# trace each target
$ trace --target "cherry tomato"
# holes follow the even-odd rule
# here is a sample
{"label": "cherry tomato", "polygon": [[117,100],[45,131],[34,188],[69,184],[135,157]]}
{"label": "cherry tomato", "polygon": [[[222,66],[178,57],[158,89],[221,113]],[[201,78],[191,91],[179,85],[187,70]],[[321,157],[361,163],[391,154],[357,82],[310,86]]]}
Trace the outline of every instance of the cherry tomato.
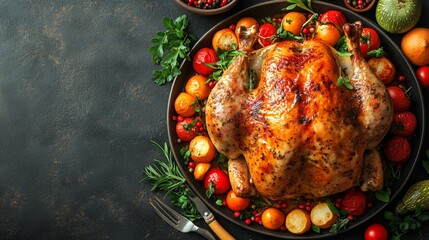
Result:
{"label": "cherry tomato", "polygon": [[355,216],[363,214],[366,210],[367,204],[367,198],[365,193],[360,190],[356,188],[352,188],[349,190],[343,195],[342,200],[340,204],[340,208],[348,212],[352,215]]}
{"label": "cherry tomato", "polygon": [[425,88],[429,88],[429,66],[422,66],[417,69],[416,74],[420,83],[421,86]]}
{"label": "cherry tomato", "polygon": [[198,132],[198,128],[193,124],[194,118],[184,118],[183,121],[177,122],[176,127],[176,132],[179,138],[180,139],[184,141],[190,141],[195,137],[197,136]]}
{"label": "cherry tomato", "polygon": [[383,150],[384,154],[389,161],[397,163],[401,163],[406,162],[409,158],[411,154],[411,146],[409,142],[406,138],[398,136],[394,136],[386,142],[383,148]]}
{"label": "cherry tomato", "polygon": [[236,196],[233,190],[231,189],[228,193],[226,197],[226,203],[229,208],[233,211],[241,211],[247,208],[250,204],[250,199],[248,198],[243,198]]}
{"label": "cherry tomato", "polygon": [[393,117],[392,126],[394,129],[393,134],[403,137],[407,137],[411,136],[414,132],[417,126],[417,121],[416,117],[413,113],[408,111],[404,111],[404,112],[395,113]]}
{"label": "cherry tomato", "polygon": [[333,10],[329,10],[324,13],[320,15],[319,20],[320,22],[325,23],[330,23],[335,24],[338,29],[342,29],[342,27],[346,22],[347,24],[346,16],[345,18],[344,14],[339,11]]}
{"label": "cherry tomato", "polygon": [[365,237],[365,240],[387,240],[388,238],[388,233],[386,229],[383,225],[379,224],[376,223],[371,225],[366,229],[364,237]]}
{"label": "cherry tomato", "polygon": [[364,58],[368,58],[368,52],[380,48],[380,38],[378,34],[374,29],[370,28],[363,28],[361,37],[360,42],[360,47],[362,55]]}
{"label": "cherry tomato", "polygon": [[205,177],[204,180],[204,185],[205,189],[209,189],[211,181],[214,185],[214,194],[219,195],[223,194],[229,191],[231,187],[228,175],[222,170],[219,168],[213,167],[207,172]]}
{"label": "cherry tomato", "polygon": [[258,33],[259,38],[259,42],[262,46],[266,46],[271,45],[276,36],[276,32],[277,32],[276,28],[273,24],[267,23],[263,24],[259,27],[259,35]]}
{"label": "cherry tomato", "polygon": [[409,98],[405,95],[405,93],[400,87],[396,86],[389,86],[387,89],[391,97],[393,103],[394,111],[395,112],[399,112],[408,110],[411,104],[411,102]]}
{"label": "cherry tomato", "polygon": [[219,59],[214,50],[210,48],[201,48],[195,55],[193,59],[193,67],[195,71],[199,74],[206,76],[207,76],[214,72],[216,70],[206,65],[209,64],[215,64]]}
{"label": "cherry tomato", "polygon": [[270,230],[276,230],[280,228],[285,224],[285,220],[286,218],[284,213],[280,210],[277,208],[271,207],[266,209],[265,209],[263,213],[262,212],[261,220],[264,227]]}

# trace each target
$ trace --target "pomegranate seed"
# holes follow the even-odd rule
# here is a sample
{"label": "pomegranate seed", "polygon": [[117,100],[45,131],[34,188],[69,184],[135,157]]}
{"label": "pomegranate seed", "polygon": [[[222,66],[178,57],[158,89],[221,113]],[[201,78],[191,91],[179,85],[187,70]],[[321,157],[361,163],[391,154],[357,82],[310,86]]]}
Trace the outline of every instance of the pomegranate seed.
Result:
{"label": "pomegranate seed", "polygon": [[254,221],[259,223],[261,221],[261,217],[259,216],[255,216],[254,219]]}
{"label": "pomegranate seed", "polygon": [[256,210],[253,210],[252,213],[254,216],[258,215],[260,213]]}
{"label": "pomegranate seed", "polygon": [[311,211],[311,206],[307,206],[306,205],[305,210],[310,211]]}
{"label": "pomegranate seed", "polygon": [[200,127],[198,130],[200,131],[198,132],[204,132],[205,128],[204,130],[204,127]]}
{"label": "pomegranate seed", "polygon": [[196,166],[195,162],[191,161],[188,163],[188,167],[192,169],[195,168],[195,164]]}
{"label": "pomegranate seed", "polygon": [[199,121],[195,123],[197,124],[195,126],[199,128],[203,126],[202,124],[203,123]]}
{"label": "pomegranate seed", "polygon": [[285,202],[282,202],[280,205],[281,208],[287,208],[288,206],[289,205]]}
{"label": "pomegranate seed", "polygon": [[180,114],[177,118],[178,123],[179,122],[182,122],[184,120],[183,116],[180,116]]}
{"label": "pomegranate seed", "polygon": [[287,229],[285,225],[284,225],[282,226],[281,226],[280,230],[282,231],[286,231]]}
{"label": "pomegranate seed", "polygon": [[354,216],[350,214],[351,215],[349,215],[346,217],[350,220],[354,220]]}
{"label": "pomegranate seed", "polygon": [[299,206],[297,206],[301,209],[304,209],[305,208],[304,204],[299,204]]}
{"label": "pomegranate seed", "polygon": [[303,28],[302,33],[305,35],[309,33],[309,29],[307,28]]}
{"label": "pomegranate seed", "polygon": [[173,122],[174,121],[177,121],[177,116],[176,115],[172,117]]}
{"label": "pomegranate seed", "polygon": [[401,75],[398,77],[398,79],[400,82],[404,82],[405,80],[405,76]]}
{"label": "pomegranate seed", "polygon": [[234,217],[237,218],[239,218],[241,214],[239,211],[235,211],[234,213]]}
{"label": "pomegranate seed", "polygon": [[250,218],[247,218],[245,221],[246,224],[249,225],[253,222],[252,221]]}
{"label": "pomegranate seed", "polygon": [[236,26],[233,24],[232,24],[228,27],[232,30],[235,30]]}

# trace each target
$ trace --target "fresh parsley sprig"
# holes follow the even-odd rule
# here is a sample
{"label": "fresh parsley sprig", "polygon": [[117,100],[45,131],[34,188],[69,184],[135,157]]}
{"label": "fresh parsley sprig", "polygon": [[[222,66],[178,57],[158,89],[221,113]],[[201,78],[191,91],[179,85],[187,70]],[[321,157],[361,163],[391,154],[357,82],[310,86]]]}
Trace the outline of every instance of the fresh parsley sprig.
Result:
{"label": "fresh parsley sprig", "polygon": [[143,180],[148,180],[152,182],[152,186],[151,191],[158,190],[165,192],[170,198],[173,205],[180,207],[181,213],[191,220],[199,219],[201,216],[194,204],[190,199],[188,194],[191,190],[186,186],[186,180],[175,163],[171,151],[165,142],[163,147],[155,142],[152,141],[155,147],[159,149],[164,156],[166,161],[163,161],[155,159],[152,165],[147,166],[144,170],[144,176]]}
{"label": "fresh parsley sprig", "polygon": [[196,41],[196,37],[186,32],[186,29],[188,25],[188,20],[185,14],[175,20],[168,18],[163,18],[163,24],[166,30],[163,32],[158,32],[155,37],[151,39],[152,46],[148,50],[152,55],[152,60],[156,65],[160,65],[162,68],[153,72],[153,80],[156,84],[161,85],[171,81],[180,74],[180,60],[185,59],[189,59],[189,52],[193,43]]}
{"label": "fresh parsley sprig", "polygon": [[233,43],[230,50],[224,50],[219,48],[216,54],[218,55],[219,61],[213,64],[207,64],[207,65],[212,68],[217,70],[216,71],[212,73],[209,77],[208,81],[218,80],[222,75],[224,71],[226,71],[229,66],[233,63],[238,56],[245,56],[247,55],[243,52],[237,49],[237,46]]}

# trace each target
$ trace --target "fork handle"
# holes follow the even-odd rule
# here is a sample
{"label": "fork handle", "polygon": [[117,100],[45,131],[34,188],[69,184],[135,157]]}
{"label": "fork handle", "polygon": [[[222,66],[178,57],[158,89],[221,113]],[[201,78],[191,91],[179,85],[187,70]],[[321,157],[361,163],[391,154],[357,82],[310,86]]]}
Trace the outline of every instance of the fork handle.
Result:
{"label": "fork handle", "polygon": [[218,220],[214,220],[208,224],[209,226],[218,237],[222,240],[235,240],[235,238],[228,233],[217,221]]}
{"label": "fork handle", "polygon": [[202,228],[198,228],[194,231],[197,233],[209,240],[216,240],[213,236],[208,230]]}

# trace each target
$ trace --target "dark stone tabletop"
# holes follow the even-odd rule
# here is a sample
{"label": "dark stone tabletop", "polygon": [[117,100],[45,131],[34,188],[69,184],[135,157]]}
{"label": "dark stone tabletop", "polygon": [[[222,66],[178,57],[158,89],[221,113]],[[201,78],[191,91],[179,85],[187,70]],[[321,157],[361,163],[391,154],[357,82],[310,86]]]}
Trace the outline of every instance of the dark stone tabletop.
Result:
{"label": "dark stone tabletop", "polygon": [[[255,0],[243,0],[228,13],[215,16],[197,16],[180,9],[173,1],[137,0],[98,1],[84,0],[55,1],[41,0],[28,1],[20,0],[0,0],[0,239],[201,239],[197,234],[183,234],[171,228],[158,217],[147,202],[152,195],[150,182],[141,181],[143,169],[154,160],[163,158],[150,142],[167,142],[166,113],[168,97],[171,85],[158,86],[152,82],[152,71],[156,69],[147,50],[150,45],[150,39],[158,31],[163,30],[162,17],[174,18],[187,13],[190,22],[189,31],[199,37],[221,20],[233,13],[259,2]],[[238,239],[270,239],[265,236],[246,231],[218,216],[219,222]],[[363,239],[363,231],[371,222],[384,222],[381,215],[367,223],[334,239]],[[411,240],[420,237],[429,239],[429,224],[424,224],[424,230],[407,235]],[[423,0],[424,13],[418,25],[428,27],[428,2]],[[423,170],[418,168],[409,183],[424,178]],[[208,229],[203,221],[197,221],[198,225]],[[373,11],[364,15],[373,19]],[[343,5],[341,0],[331,1]],[[392,36],[397,42],[400,36]],[[425,90],[426,104],[429,101]],[[427,139],[424,148],[429,148]]]}

